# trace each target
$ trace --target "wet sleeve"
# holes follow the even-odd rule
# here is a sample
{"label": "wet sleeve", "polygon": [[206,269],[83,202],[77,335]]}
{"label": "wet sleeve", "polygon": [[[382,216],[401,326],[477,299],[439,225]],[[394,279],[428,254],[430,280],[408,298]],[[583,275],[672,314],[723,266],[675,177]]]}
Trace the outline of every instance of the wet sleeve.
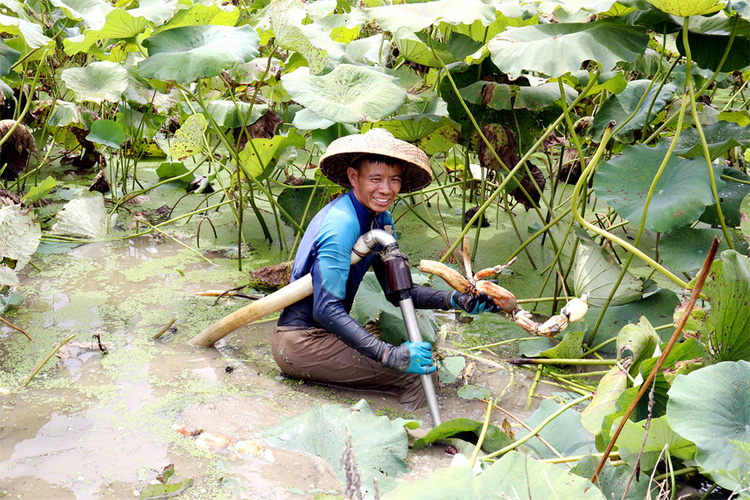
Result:
{"label": "wet sleeve", "polygon": [[323,328],[360,353],[390,368],[404,370],[409,366],[410,356],[407,349],[399,349],[373,336],[351,317],[345,309],[344,302],[351,261],[351,250],[358,236],[355,231],[346,231],[347,225],[343,221],[339,220],[323,227],[319,238],[317,256],[312,265],[311,272],[313,283],[313,318]]}

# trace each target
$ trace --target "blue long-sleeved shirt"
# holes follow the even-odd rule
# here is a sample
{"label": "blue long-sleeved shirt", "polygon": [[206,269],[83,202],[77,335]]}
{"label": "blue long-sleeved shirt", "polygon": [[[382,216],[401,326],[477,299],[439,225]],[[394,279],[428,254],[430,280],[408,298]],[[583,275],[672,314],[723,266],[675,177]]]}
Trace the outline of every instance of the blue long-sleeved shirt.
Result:
{"label": "blue long-sleeved shirt", "polygon": [[[322,209],[311,221],[302,239],[295,258],[291,278],[292,282],[309,273],[313,281],[313,295],[283,309],[278,326],[316,327],[325,329],[359,352],[391,368],[404,369],[409,365],[408,350],[399,350],[371,335],[349,315],[356,293],[365,274],[374,265],[374,270],[382,285],[384,277],[377,252],[382,249],[378,246],[355,265],[350,265],[352,248],[359,237],[372,229],[381,229],[392,232],[393,220],[389,211],[378,214],[372,213],[357,200],[353,193],[350,192],[337,198]],[[449,293],[415,285],[411,291],[415,308],[449,309]]]}

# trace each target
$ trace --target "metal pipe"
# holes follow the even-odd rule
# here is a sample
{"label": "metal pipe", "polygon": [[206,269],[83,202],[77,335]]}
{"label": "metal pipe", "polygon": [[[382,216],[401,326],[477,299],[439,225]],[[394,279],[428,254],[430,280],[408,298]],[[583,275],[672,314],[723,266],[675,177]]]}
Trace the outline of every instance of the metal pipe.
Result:
{"label": "metal pipe", "polygon": [[[419,329],[414,306],[411,297],[407,297],[399,302],[407,333],[410,342],[422,342],[423,340]],[[429,410],[435,427],[441,424],[441,419],[435,390],[431,374],[420,375],[423,386]]]}

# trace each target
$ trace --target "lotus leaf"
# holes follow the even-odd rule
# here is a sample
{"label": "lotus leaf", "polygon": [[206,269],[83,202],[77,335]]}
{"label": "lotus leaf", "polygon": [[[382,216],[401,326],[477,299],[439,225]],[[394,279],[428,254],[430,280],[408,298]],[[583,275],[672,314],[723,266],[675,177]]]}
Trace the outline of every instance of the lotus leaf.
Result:
{"label": "lotus leaf", "polygon": [[647,0],[653,5],[660,10],[672,15],[686,17],[711,14],[720,10],[725,6],[726,2],[721,0],[693,0],[689,1],[679,0]]}
{"label": "lotus leaf", "polygon": [[[722,177],[721,181],[725,182],[724,187],[719,189],[718,196],[721,201],[721,208],[724,219],[726,225],[733,227],[740,225],[741,221],[740,206],[744,197],[750,193],[750,176],[740,170],[730,167],[725,166],[721,167]],[[707,223],[717,226],[721,225],[715,203],[706,208],[705,212],[701,215],[700,220]]]}
{"label": "lotus leaf", "polygon": [[692,440],[697,447],[696,460],[699,466],[709,472],[719,485],[730,490],[750,487],[750,464],[735,443],[750,443],[750,361],[725,361],[676,378],[669,392],[669,402],[667,408],[667,420],[672,428],[687,439]]}
{"label": "lotus leaf", "polygon": [[[320,27],[302,22],[308,15],[304,3],[298,0],[273,0],[268,8],[271,26],[277,43],[281,47],[299,54],[306,60],[310,71],[314,75],[319,73],[324,69],[329,56],[327,51],[311,42],[310,37],[316,35],[325,35]],[[317,28],[318,33],[310,33]]]}
{"label": "lotus leaf", "polygon": [[740,229],[744,235],[750,243],[750,193],[744,197],[740,207],[741,219],[740,225]]}
{"label": "lotus leaf", "polygon": [[[413,143],[429,155],[446,151],[456,144],[459,132],[457,124],[447,117],[436,115],[400,115],[391,120],[374,123],[372,127],[380,127],[389,130],[396,138]],[[364,132],[369,128],[366,123],[362,128]]]}
{"label": "lotus leaf", "polygon": [[490,25],[495,19],[494,7],[477,0],[439,0],[431,2],[393,5],[365,9],[369,17],[376,20],[384,30],[395,31],[402,27],[414,32],[418,32],[434,24],[441,22],[453,25],[470,24],[478,20],[485,26]]}
{"label": "lotus leaf", "polygon": [[489,400],[492,396],[492,392],[488,389],[483,387],[479,387],[471,385],[462,385],[457,391],[457,395],[463,399],[471,400],[474,399],[485,400]]}
{"label": "lotus leaf", "polygon": [[667,460],[667,453],[673,457],[684,461],[693,457],[696,450],[695,443],[683,437],[669,427],[666,416],[651,419],[648,429],[644,429],[645,421],[636,423],[629,420],[625,425],[617,441],[617,445],[620,456],[630,467],[635,467],[642,447],[644,452],[640,457],[640,465],[643,470],[651,472],[660,460]]}
{"label": "lotus leaf", "polygon": [[150,56],[138,64],[138,70],[143,77],[167,81],[173,80],[179,83],[188,83],[200,78],[213,77],[236,64],[248,62],[258,55],[259,36],[256,31],[247,25],[236,27],[207,25],[209,26],[186,26],[176,28],[152,35],[143,42]]}
{"label": "lotus leaf", "polygon": [[18,292],[13,292],[8,295],[0,295],[0,314],[2,314],[12,307],[16,307],[21,305],[24,303],[24,299],[23,295]]}
{"label": "lotus leaf", "polygon": [[97,30],[101,29],[104,25],[106,21],[106,16],[115,8],[108,3],[102,0],[51,0],[51,4],[61,9],[69,19],[83,21],[83,24],[86,29]]}
{"label": "lotus leaf", "polygon": [[87,52],[91,50],[94,45],[102,40],[129,40],[131,44],[137,35],[142,34],[148,25],[148,20],[144,17],[139,16],[135,17],[128,12],[121,9],[115,9],[107,14],[105,24],[101,29],[95,30],[92,29],[84,31],[84,35],[63,39],[63,43],[65,51],[68,55],[74,55],[80,52]]}
{"label": "lotus leaf", "polygon": [[555,346],[540,353],[539,356],[554,359],[576,359],[580,358],[583,351],[582,346],[585,332],[576,330],[575,328],[570,328],[565,331],[563,339]]}
{"label": "lotus leaf", "polygon": [[549,498],[566,498],[582,500],[604,500],[602,493],[591,484],[589,480],[572,474],[552,464],[543,463],[516,452],[510,452],[475,477],[471,469],[462,465],[441,470],[420,481],[400,483],[398,487],[383,498],[389,500],[427,498],[434,500],[462,499],[473,500],[508,498],[519,500],[527,500]]}
{"label": "lotus leaf", "polygon": [[33,219],[33,214],[23,209],[18,204],[0,207],[0,262],[6,258],[15,261],[14,270],[21,270],[29,262],[30,258],[35,252],[41,239],[41,230],[38,223]]}
{"label": "lotus leaf", "polygon": [[57,221],[50,230],[52,234],[89,238],[104,237],[107,233],[107,215],[102,194],[98,192],[84,191],[63,206],[56,216]]}
{"label": "lotus leaf", "polygon": [[[461,96],[468,101],[477,104],[485,105],[497,110],[526,109],[537,111],[555,104],[560,104],[560,92],[558,83],[547,83],[537,86],[527,86],[503,84],[481,81],[473,84],[460,90]],[[568,85],[564,85],[566,103],[570,102],[577,97],[576,91]]]}
{"label": "lotus leaf", "polygon": [[381,493],[391,490],[396,485],[396,479],[408,471],[405,460],[408,449],[408,441],[403,422],[393,422],[384,416],[375,416],[365,400],[361,400],[349,409],[338,405],[328,404],[314,406],[303,413],[292,417],[281,417],[275,426],[260,429],[261,435],[269,445],[303,452],[318,456],[326,460],[340,480],[346,485],[346,474],[341,463],[341,457],[344,451],[348,433],[352,434],[353,452],[362,481],[362,490],[370,495],[374,494],[374,481],[377,480],[377,487]]}
{"label": "lotus leaf", "polygon": [[445,64],[455,63],[462,60],[481,48],[481,44],[467,36],[455,33],[447,42],[432,41],[430,48],[429,37],[425,32],[413,33],[407,28],[400,28],[395,33],[397,46],[400,56],[411,62],[432,67],[441,67],[440,60]]}
{"label": "lotus leaf", "polygon": [[141,17],[145,18],[156,25],[159,25],[170,19],[178,7],[178,0],[139,0],[138,6],[127,11],[132,17]]}
{"label": "lotus leaf", "polygon": [[[747,147],[750,143],[750,128],[727,121],[719,121],[703,127],[703,131],[707,144],[710,157],[712,161],[733,148],[740,146]],[[696,128],[689,128],[681,133],[674,150],[675,154],[688,158],[703,157],[703,151],[700,136]]]}
{"label": "lotus leaf", "polygon": [[581,413],[581,424],[592,434],[597,437],[597,440],[601,439],[603,424],[606,416],[616,411],[616,403],[623,391],[627,388],[628,378],[628,372],[617,366],[613,366],[610,371],[601,378],[593,397],[589,404]]}
{"label": "lotus leaf", "polygon": [[645,316],[642,316],[637,324],[629,324],[624,326],[617,336],[617,351],[618,357],[623,357],[627,351],[632,358],[632,363],[630,366],[630,372],[638,373],[638,367],[643,360],[651,357],[654,353],[661,340],[651,324]]}
{"label": "lotus leaf", "polygon": [[617,137],[623,138],[630,132],[641,129],[646,125],[671,102],[676,86],[672,84],[667,84],[660,88],[649,80],[636,80],[628,82],[626,88],[621,93],[610,95],[604,102],[594,117],[591,127],[590,133],[594,140],[599,141],[608,125],[613,119],[617,124]]}
{"label": "lotus leaf", "polygon": [[[577,296],[588,294],[588,303],[590,307],[602,307],[612,291],[614,284],[621,273],[621,269],[610,254],[600,246],[581,240],[576,250],[576,256],[574,262],[574,289]],[[627,304],[639,299],[642,293],[642,282],[626,272],[609,304],[614,306]]]}
{"label": "lotus leaf", "polygon": [[645,51],[648,41],[648,35],[644,29],[634,26],[628,26],[613,19],[603,19],[590,23],[565,23],[543,24],[517,28],[510,28],[494,37],[488,45],[492,60],[502,72],[516,74],[534,71],[552,77],[559,77],[568,72],[578,71],[585,61],[596,61],[603,66],[603,71],[610,71],[621,61],[632,62]]}
{"label": "lotus leaf", "polygon": [[281,77],[284,87],[293,99],[321,117],[335,122],[348,123],[355,123],[380,120],[396,111],[406,98],[406,93],[398,84],[396,79],[372,69],[344,64],[340,64],[331,73],[321,76],[311,75],[308,68],[302,67]]}
{"label": "lotus leaf", "polygon": [[206,118],[201,113],[197,113],[187,117],[187,118],[176,132],[173,140],[170,145],[170,155],[175,159],[180,161],[186,158],[196,155],[202,151],[204,138],[203,134],[207,126]]}
{"label": "lotus leaf", "polygon": [[10,72],[12,67],[16,62],[20,56],[20,52],[9,47],[5,43],[0,40],[0,77],[4,77]]}
{"label": "lotus leaf", "polygon": [[240,153],[239,158],[244,171],[257,179],[263,179],[269,175],[273,170],[274,165],[273,160],[279,157],[283,150],[288,147],[294,147],[303,148],[305,145],[304,137],[299,134],[296,130],[292,129],[288,136],[277,135],[270,139],[259,138],[251,139]]}
{"label": "lotus leaf", "polygon": [[79,100],[94,102],[99,104],[104,101],[113,102],[118,102],[128,85],[127,78],[127,71],[119,64],[108,61],[97,61],[89,64],[85,67],[81,68],[74,67],[63,70],[61,76],[66,85],[73,91]]}
{"label": "lotus leaf", "polygon": [[[639,322],[640,317],[645,316],[652,325],[662,325],[671,323],[673,313],[679,302],[677,295],[672,291],[665,289],[661,289],[643,299],[620,306],[609,307],[605,313],[596,337],[597,341],[601,342],[617,336],[622,327],[628,324]],[[590,307],[585,317],[589,336],[601,312],[599,308]],[[606,345],[603,352],[609,352]],[[614,345],[610,344],[610,349],[614,350]]]}
{"label": "lotus leaf", "polygon": [[20,35],[28,46],[33,49],[41,48],[50,44],[52,40],[43,34],[41,25],[30,21],[24,18],[18,18],[0,14],[0,26],[4,34],[16,35]]}
{"label": "lotus leaf", "polygon": [[[538,434],[552,447],[563,456],[586,455],[595,449],[595,440],[593,435],[582,425],[580,412],[569,408],[546,425]],[[525,422],[529,428],[534,429],[538,426],[548,417],[560,409],[560,405],[551,399],[544,399],[538,409]],[[555,454],[544,444],[539,439],[532,439],[526,442],[525,446],[531,449],[542,458],[556,458]],[[524,430],[517,436],[518,440],[529,433]]]}
{"label": "lotus leaf", "polygon": [[[401,345],[407,338],[403,318],[400,309],[388,302],[374,273],[368,272],[362,282],[357,293],[350,315],[362,325],[372,321],[380,320],[380,326],[382,330],[382,340],[395,345]],[[434,314],[431,310],[416,310],[417,320],[424,341],[432,343],[436,341],[435,333],[437,324]]]}
{"label": "lotus leaf", "polygon": [[663,259],[665,265],[676,271],[689,272],[699,269],[705,261],[706,255],[715,237],[720,239],[719,252],[729,248],[720,229],[682,227],[666,233],[660,240],[659,245],[660,255]]}
{"label": "lotus leaf", "polygon": [[168,23],[157,28],[154,32],[158,32],[183,26],[208,25],[218,25],[235,26],[240,16],[240,9],[224,10],[216,4],[206,5],[196,3],[189,8],[184,8],[177,11]]}
{"label": "lotus leaf", "polygon": [[[430,445],[438,441],[451,438],[461,439],[476,444],[483,428],[483,423],[467,418],[458,418],[445,421],[431,430],[423,437],[415,441],[413,445],[413,449],[420,449]],[[494,452],[512,443],[512,440],[497,426],[489,424],[481,448],[486,452]]]}
{"label": "lotus leaf", "polygon": [[[601,490],[605,498],[613,498],[621,500],[642,500],[648,498],[656,498],[658,494],[658,483],[649,481],[646,475],[640,472],[634,475],[634,471],[626,465],[614,467],[608,460],[597,478],[596,484]],[[576,466],[569,471],[586,479],[592,478],[600,460],[600,457],[592,456],[586,456],[581,458]]]}
{"label": "lotus leaf", "polygon": [[117,122],[105,119],[95,121],[92,125],[91,130],[86,139],[92,142],[104,145],[118,150],[126,138],[125,130]]}
{"label": "lotus leaf", "polygon": [[750,258],[731,250],[722,251],[720,260],[714,261],[703,289],[711,304],[709,328],[708,335],[710,342],[709,348],[712,358],[718,361],[750,360]]}
{"label": "lotus leaf", "polygon": [[[666,232],[695,222],[709,205],[714,203],[709,174],[704,161],[683,159],[670,155],[659,178],[656,182],[648,208],[645,224],[645,228],[661,232]],[[594,189],[598,197],[604,200],[624,218],[629,220],[632,224],[639,224],[642,218],[646,199],[651,185],[667,152],[668,146],[662,143],[654,148],[644,145],[628,146],[619,157],[602,162],[594,178]],[[717,178],[717,188],[722,189],[725,183]]]}

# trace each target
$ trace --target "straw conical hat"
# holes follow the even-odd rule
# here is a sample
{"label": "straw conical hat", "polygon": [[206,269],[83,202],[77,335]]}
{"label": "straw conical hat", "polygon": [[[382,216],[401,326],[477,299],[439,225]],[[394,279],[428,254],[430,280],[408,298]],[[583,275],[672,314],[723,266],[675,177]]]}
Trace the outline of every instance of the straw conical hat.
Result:
{"label": "straw conical hat", "polygon": [[347,174],[347,169],[355,158],[364,154],[374,154],[383,155],[403,161],[407,166],[403,175],[401,192],[411,192],[419,190],[430,184],[432,180],[432,173],[427,155],[419,148],[405,141],[397,139],[387,130],[382,128],[374,128],[363,134],[358,134],[342,137],[332,142],[327,149],[326,153],[321,157],[320,166],[322,173],[333,182],[346,187],[351,187]]}

